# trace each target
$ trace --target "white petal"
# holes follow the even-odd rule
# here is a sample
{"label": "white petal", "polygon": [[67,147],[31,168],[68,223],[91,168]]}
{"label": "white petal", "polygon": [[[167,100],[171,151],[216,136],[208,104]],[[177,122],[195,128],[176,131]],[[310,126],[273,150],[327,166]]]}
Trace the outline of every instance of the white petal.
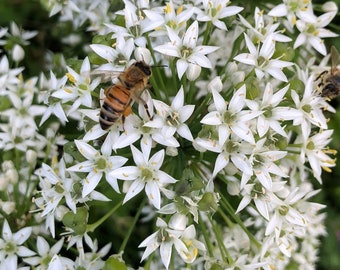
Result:
{"label": "white petal", "polygon": [[160,209],[161,200],[160,191],[158,186],[156,182],[154,181],[150,181],[146,183],[145,187],[145,191],[150,201],[154,206],[155,208]]}
{"label": "white petal", "polygon": [[176,66],[179,79],[181,79],[183,75],[188,67],[188,62],[184,61],[186,60],[179,59],[176,63]]}
{"label": "white petal", "polygon": [[89,160],[93,160],[95,157],[99,155],[99,151],[98,151],[90,145],[83,141],[79,140],[75,140],[75,143],[79,151],[83,156]]}
{"label": "white petal", "polygon": [[163,263],[167,270],[169,267],[171,257],[172,249],[172,243],[168,242],[163,242],[160,247],[160,251],[161,259]]}
{"label": "white petal", "polygon": [[82,195],[83,198],[87,196],[87,195],[93,191],[98,184],[102,177],[102,173],[96,173],[92,171],[93,172],[90,172],[83,182],[83,186]]}
{"label": "white petal", "polygon": [[144,188],[145,183],[142,181],[138,179],[134,181],[129,188],[124,199],[123,204],[125,203],[132,198],[141,192]]}
{"label": "white petal", "polygon": [[113,62],[116,58],[118,54],[118,52],[116,51],[111,47],[105,45],[99,44],[91,44],[90,47],[93,51],[101,57],[108,61],[109,62]]}
{"label": "white petal", "polygon": [[182,123],[186,121],[192,114],[194,110],[195,106],[196,105],[186,105],[178,109],[179,119],[181,123],[182,121]]}
{"label": "white petal", "polygon": [[255,199],[254,202],[256,206],[256,207],[262,216],[265,217],[268,221],[269,219],[268,205],[263,201],[259,199]]}
{"label": "white petal", "polygon": [[205,116],[203,118],[201,121],[201,123],[208,125],[221,125],[222,123],[219,112],[215,111],[209,113]]}
{"label": "white petal", "polygon": [[198,22],[196,21],[194,21],[188,28],[184,36],[183,41],[183,46],[190,48],[195,48],[196,46],[197,39],[198,35]]}
{"label": "white petal", "polygon": [[117,178],[123,180],[135,180],[140,174],[140,172],[138,168],[134,166],[125,166],[127,167],[123,167],[116,169],[109,173],[112,177]]}
{"label": "white petal", "polygon": [[226,167],[229,162],[228,158],[227,160],[224,153],[220,153],[222,154],[219,154],[215,162],[215,165],[213,173],[213,177],[215,177],[217,174],[219,172]]}
{"label": "white petal", "polygon": [[247,53],[242,53],[238,55],[233,58],[235,60],[242,63],[254,66],[256,66],[257,63],[256,60],[251,54]]}

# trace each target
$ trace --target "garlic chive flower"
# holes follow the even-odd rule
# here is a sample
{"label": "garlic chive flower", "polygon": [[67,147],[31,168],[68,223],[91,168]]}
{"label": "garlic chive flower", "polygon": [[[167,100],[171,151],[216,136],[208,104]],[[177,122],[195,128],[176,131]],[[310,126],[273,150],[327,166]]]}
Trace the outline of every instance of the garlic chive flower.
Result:
{"label": "garlic chive flower", "polygon": [[198,22],[194,21],[188,28],[182,38],[171,28],[167,27],[168,36],[170,40],[168,43],[155,47],[154,50],[160,53],[165,55],[174,57],[179,58],[176,62],[176,66],[178,78],[181,79],[183,75],[187,69],[190,63],[196,64],[207,69],[212,67],[210,60],[205,55],[212,53],[219,48],[216,46],[198,45]]}
{"label": "garlic chive flower", "polygon": [[165,151],[161,150],[156,153],[149,159],[150,149],[144,149],[143,153],[131,144],[131,149],[136,166],[126,166],[114,170],[110,173],[111,177],[121,179],[126,181],[128,185],[126,194],[123,203],[125,203],[145,189],[145,192],[148,197],[150,202],[155,208],[160,209],[162,200],[160,191],[166,194],[170,193],[166,188],[167,185],[175,183],[175,179],[160,169],[164,159]]}
{"label": "garlic chive flower", "polygon": [[24,246],[23,245],[30,236],[32,232],[32,227],[25,227],[21,229],[15,233],[12,233],[10,226],[6,219],[4,219],[2,231],[2,236],[0,239],[0,248],[1,252],[0,263],[0,269],[8,269],[13,270],[18,269],[18,257],[27,257],[32,256],[36,253]]}
{"label": "garlic chive flower", "polygon": [[87,160],[85,161],[70,167],[66,170],[77,172],[86,172],[90,173],[84,178],[83,185],[82,196],[83,198],[90,194],[96,187],[104,174],[106,179],[106,180],[117,193],[120,193],[117,181],[118,180],[109,173],[118,168],[122,166],[127,160],[126,158],[119,156],[111,156],[112,149],[110,148],[102,147],[100,152],[90,145],[83,141],[75,140],[75,143],[79,151]]}

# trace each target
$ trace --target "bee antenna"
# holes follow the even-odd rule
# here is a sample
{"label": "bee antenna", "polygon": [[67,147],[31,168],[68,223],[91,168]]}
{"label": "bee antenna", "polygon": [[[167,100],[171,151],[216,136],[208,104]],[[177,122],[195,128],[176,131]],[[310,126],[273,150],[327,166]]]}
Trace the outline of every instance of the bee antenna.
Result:
{"label": "bee antenna", "polygon": [[152,65],[151,68],[158,67],[163,67],[164,68],[169,66],[166,65]]}

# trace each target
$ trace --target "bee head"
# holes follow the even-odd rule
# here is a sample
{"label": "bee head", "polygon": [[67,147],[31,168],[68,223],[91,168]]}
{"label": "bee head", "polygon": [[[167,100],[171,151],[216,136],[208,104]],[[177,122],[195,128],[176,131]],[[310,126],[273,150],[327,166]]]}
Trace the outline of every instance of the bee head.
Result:
{"label": "bee head", "polygon": [[151,69],[149,65],[148,65],[143,61],[139,61],[134,64],[134,65],[140,69],[146,74],[144,75],[150,76],[151,74]]}

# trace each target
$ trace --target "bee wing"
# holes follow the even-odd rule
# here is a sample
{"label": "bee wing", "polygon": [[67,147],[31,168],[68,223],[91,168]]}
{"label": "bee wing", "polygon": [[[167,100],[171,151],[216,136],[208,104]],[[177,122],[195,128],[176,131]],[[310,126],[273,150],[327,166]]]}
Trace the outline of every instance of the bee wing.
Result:
{"label": "bee wing", "polygon": [[99,78],[101,83],[103,83],[107,82],[112,81],[121,75],[123,71],[119,71],[105,70],[95,70],[91,72],[90,75],[91,78]]}
{"label": "bee wing", "polygon": [[340,57],[339,53],[335,47],[336,46],[332,46],[331,49],[331,74],[334,74],[337,69],[337,67],[340,63]]}

